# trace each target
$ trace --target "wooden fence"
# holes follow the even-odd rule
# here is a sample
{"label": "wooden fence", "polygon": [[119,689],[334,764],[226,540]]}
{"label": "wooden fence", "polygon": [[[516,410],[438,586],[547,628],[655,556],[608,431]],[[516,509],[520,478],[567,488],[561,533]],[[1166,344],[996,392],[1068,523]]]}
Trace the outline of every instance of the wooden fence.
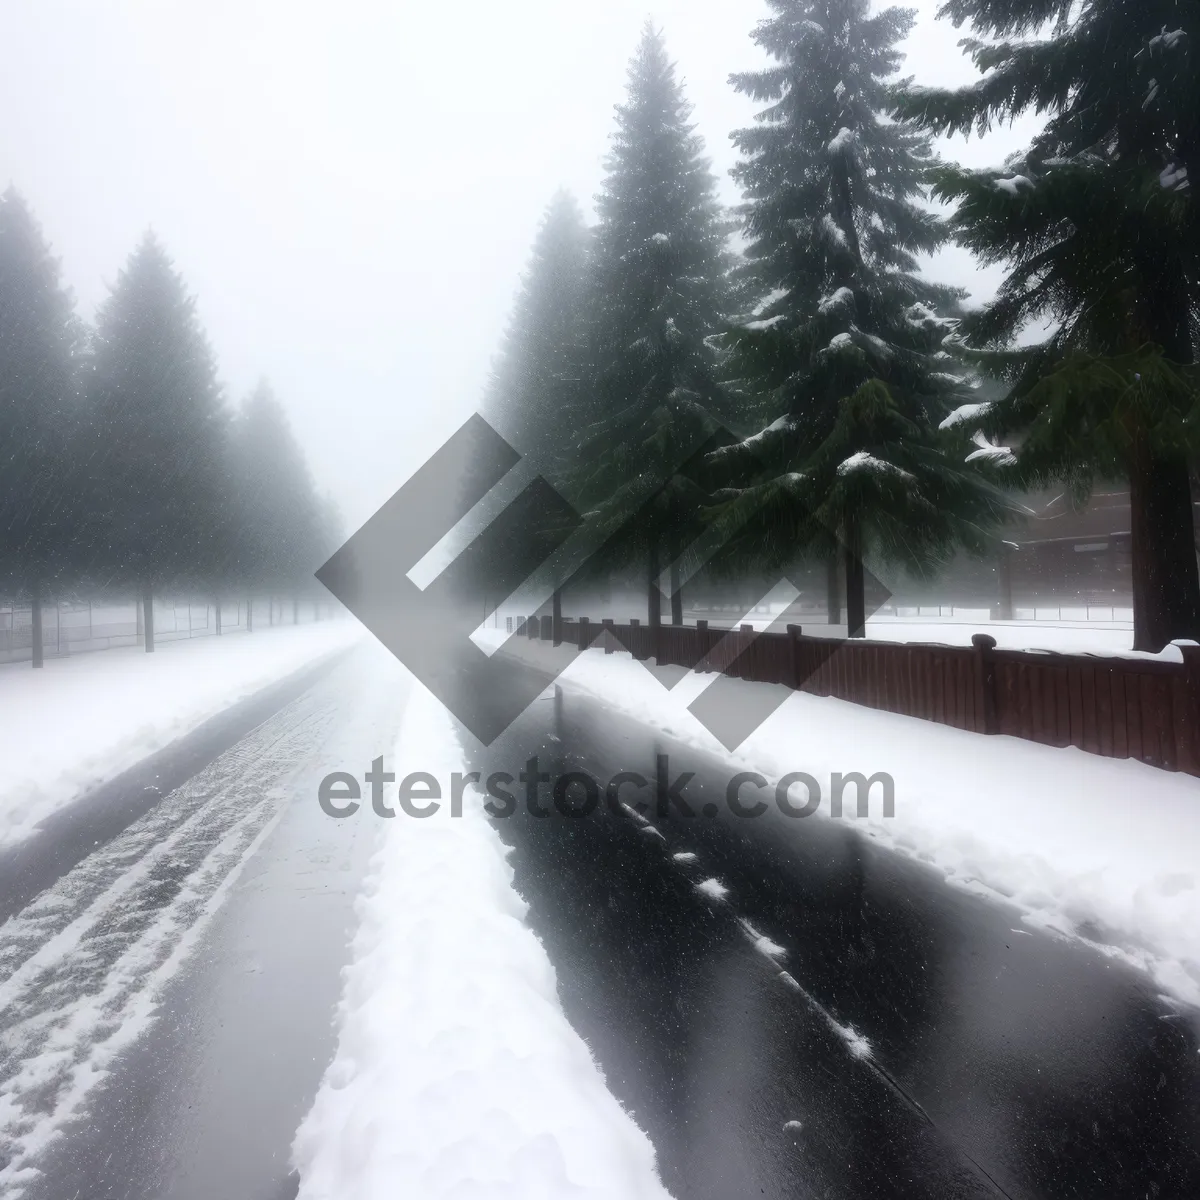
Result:
{"label": "wooden fence", "polygon": [[734,630],[711,628],[702,620],[690,626],[599,623],[564,620],[557,631],[550,615],[518,621],[517,631],[530,637],[587,648],[598,642],[608,652],[624,648],[639,658],[789,687],[984,734],[1006,734],[1057,747],[1075,746],[1087,752],[1115,758],[1132,758],[1158,767],[1200,776],[1200,646],[1181,645],[1182,663],[1145,658],[1000,650],[990,635],[975,634],[970,647],[806,637],[799,626],[789,625],[786,632],[757,632],[748,624]]}

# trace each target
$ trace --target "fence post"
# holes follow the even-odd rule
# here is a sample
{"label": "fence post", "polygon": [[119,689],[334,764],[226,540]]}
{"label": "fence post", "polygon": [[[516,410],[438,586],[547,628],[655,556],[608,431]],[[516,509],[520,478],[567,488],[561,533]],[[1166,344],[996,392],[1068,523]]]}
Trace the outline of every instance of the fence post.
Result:
{"label": "fence post", "polygon": [[540,626],[540,640],[547,642],[553,642],[554,638],[553,633],[553,618],[547,615],[541,617]]}
{"label": "fence post", "polygon": [[538,635],[537,623],[538,619],[535,614],[526,618],[526,632],[529,640],[535,640]]}
{"label": "fence post", "polygon": [[792,690],[801,690],[802,681],[801,674],[801,642],[802,626],[794,624],[788,624],[786,628],[789,644],[790,675]]}
{"label": "fence post", "polygon": [[579,641],[578,648],[580,652],[584,651],[587,647],[589,642],[589,619],[585,616],[579,617]]}
{"label": "fence post", "polygon": [[698,656],[696,664],[697,673],[709,673],[711,666],[708,661],[708,619],[696,619],[696,631]]}
{"label": "fence post", "polygon": [[749,657],[749,648],[752,643],[754,635],[754,624],[744,623],[739,626],[739,635],[737,641],[737,656],[733,665],[733,675],[738,678],[748,679],[752,678]]}
{"label": "fence post", "polygon": [[142,605],[143,609],[144,644],[147,653],[154,653],[154,626],[153,591],[151,585],[146,585],[143,589]]}
{"label": "fence post", "polygon": [[995,734],[999,732],[996,697],[996,666],[993,652],[996,646],[996,641],[992,636],[985,634],[974,634],[970,640],[976,651],[977,665],[977,675],[983,727],[981,731],[986,734]]}
{"label": "fence post", "polygon": [[[43,627],[41,589],[36,583],[33,592],[31,610],[31,634],[32,646],[31,655],[33,668],[43,668],[44,662]],[[14,627],[15,625],[15,605],[14,607]]]}
{"label": "fence post", "polygon": [[607,655],[614,653],[614,647],[615,635],[613,618],[602,619],[602,625],[606,636],[604,638],[604,653]]}
{"label": "fence post", "polygon": [[1182,720],[1176,722],[1177,765],[1180,770],[1200,777],[1200,644],[1179,642],[1178,645],[1183,658],[1183,679],[1185,704],[1190,710],[1181,714]]}

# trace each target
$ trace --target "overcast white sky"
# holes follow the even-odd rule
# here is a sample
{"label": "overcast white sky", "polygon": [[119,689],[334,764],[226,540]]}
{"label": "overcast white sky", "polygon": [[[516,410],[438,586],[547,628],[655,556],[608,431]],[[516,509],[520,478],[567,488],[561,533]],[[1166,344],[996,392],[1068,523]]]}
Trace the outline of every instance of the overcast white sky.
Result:
{"label": "overcast white sky", "polygon": [[[763,0],[459,0],[454,4],[384,0],[6,0],[0,12],[5,67],[0,80],[0,188],[14,182],[36,210],[85,316],[90,316],[142,231],[153,225],[195,293],[232,401],[239,401],[261,375],[270,379],[286,405],[321,486],[337,496],[351,530],[369,515],[475,407],[542,209],[557,186],[565,185],[590,207],[628,60],[647,15],[664,28],[716,167],[723,176],[734,159],[727,133],[750,119],[753,110],[726,85],[729,72],[759,64],[748,33],[767,10]],[[967,83],[975,73],[955,45],[962,33],[932,17],[937,0],[921,0],[906,71],[928,83]],[[948,148],[951,155],[974,166],[998,163],[1030,135],[1027,125]],[[995,285],[958,252],[935,265],[939,276],[985,294]]]}

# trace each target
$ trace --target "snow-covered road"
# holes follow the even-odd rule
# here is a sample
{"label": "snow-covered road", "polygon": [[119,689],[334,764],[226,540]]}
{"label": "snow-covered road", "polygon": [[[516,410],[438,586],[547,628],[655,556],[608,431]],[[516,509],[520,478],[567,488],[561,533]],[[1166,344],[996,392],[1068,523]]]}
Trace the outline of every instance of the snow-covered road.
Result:
{"label": "snow-covered road", "polygon": [[[706,750],[637,691],[638,664],[580,654],[575,670],[601,682],[590,691],[524,651],[508,665],[545,691],[501,739],[484,751],[387,653],[370,641],[270,684],[52,817],[0,854],[0,913],[0,1057],[0,1200],[374,1199],[396,1195],[504,1200],[773,1197],[1060,1200],[1200,1194],[1200,1019],[1193,1007],[1162,992],[1129,954],[1102,953],[1085,911],[1066,929],[1031,920],[1021,894],[961,886],[936,855],[879,835],[879,821],[738,817],[728,803],[730,771],[863,767],[875,715],[846,706],[825,710],[821,738],[777,738],[755,764]],[[367,785],[354,815],[334,821],[317,804],[320,779],[335,771],[359,778],[380,755],[395,775],[427,771],[450,797],[453,772],[505,773],[517,801],[510,816],[489,820],[476,793],[422,820],[404,814],[393,782],[381,797],[395,817],[377,817]],[[690,810],[631,812],[603,801],[586,818],[555,811],[552,782],[575,770],[603,785],[625,771],[653,780],[662,768],[682,785]],[[534,756],[548,778],[531,815],[521,774]],[[915,775],[896,769],[898,813]],[[947,732],[912,725],[930,747]]]}
{"label": "snow-covered road", "polygon": [[[369,758],[396,736],[408,687],[403,671],[386,655],[353,651],[110,840],[102,842],[0,928],[0,1197],[251,1195],[287,1178],[289,1143],[331,1052],[330,1025],[356,894],[374,830],[328,821],[315,805],[317,782],[328,771]],[[231,1132],[240,1130],[244,1153],[234,1153]],[[231,1056],[229,1038],[236,1029],[242,1044]],[[254,992],[265,983],[273,1002]]]}

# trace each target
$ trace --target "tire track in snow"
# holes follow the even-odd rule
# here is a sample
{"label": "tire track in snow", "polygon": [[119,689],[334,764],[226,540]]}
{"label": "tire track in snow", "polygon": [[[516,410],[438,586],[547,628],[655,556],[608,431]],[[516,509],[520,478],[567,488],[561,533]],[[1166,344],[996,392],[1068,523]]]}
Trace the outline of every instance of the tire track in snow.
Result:
{"label": "tire track in snow", "polygon": [[0,929],[0,1198],[16,1197],[35,1172],[35,1158],[79,1112],[120,1051],[139,1037],[153,1019],[161,987],[181,967],[244,865],[270,832],[290,792],[283,785],[325,737],[336,711],[330,684],[324,682],[286,706],[112,841],[103,845]]}

